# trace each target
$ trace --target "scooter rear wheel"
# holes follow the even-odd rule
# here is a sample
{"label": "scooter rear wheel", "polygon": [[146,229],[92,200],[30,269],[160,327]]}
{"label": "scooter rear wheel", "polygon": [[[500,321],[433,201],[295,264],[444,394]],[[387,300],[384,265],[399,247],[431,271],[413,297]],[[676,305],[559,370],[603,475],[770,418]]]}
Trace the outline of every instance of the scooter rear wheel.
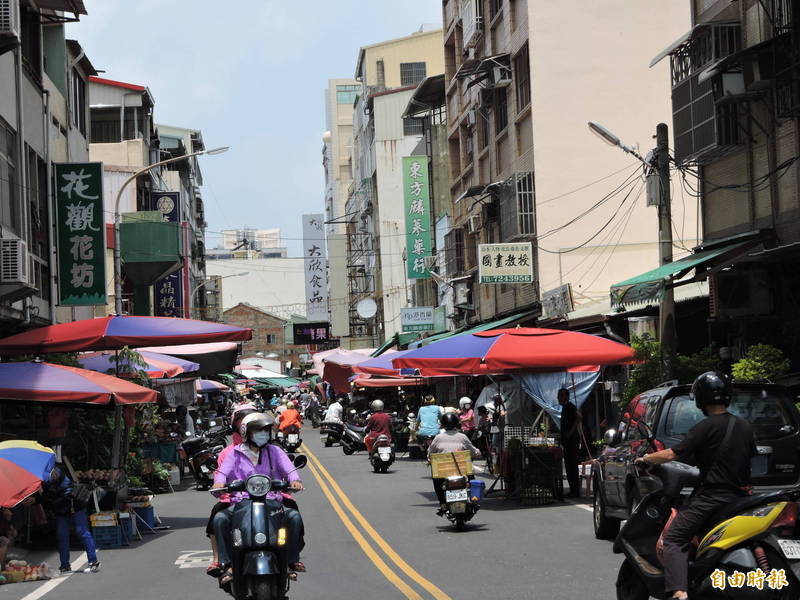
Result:
{"label": "scooter rear wheel", "polygon": [[383,473],[387,473],[388,469],[390,465],[389,463],[382,463],[380,466],[380,471]]}
{"label": "scooter rear wheel", "polygon": [[455,518],[455,527],[457,531],[463,531],[465,526],[466,520],[464,516],[462,515],[455,515],[454,520]]}
{"label": "scooter rear wheel", "polygon": [[253,583],[253,600],[278,600],[276,581],[274,576],[255,576]]}
{"label": "scooter rear wheel", "polygon": [[616,594],[617,600],[649,600],[650,596],[649,592],[645,583],[630,561],[627,558],[620,567],[616,584]]}

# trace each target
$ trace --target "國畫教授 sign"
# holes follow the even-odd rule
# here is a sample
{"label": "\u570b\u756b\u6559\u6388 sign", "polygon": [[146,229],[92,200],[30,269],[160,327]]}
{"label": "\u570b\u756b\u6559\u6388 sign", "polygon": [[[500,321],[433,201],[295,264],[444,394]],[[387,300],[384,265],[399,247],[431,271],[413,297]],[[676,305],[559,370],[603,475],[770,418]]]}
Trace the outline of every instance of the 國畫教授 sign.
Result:
{"label": "\u570b\u756b\u6559\u6388 sign", "polygon": [[324,224],[324,216],[320,214],[303,214],[302,219],[304,250],[304,273],[306,297],[306,318],[312,321],[328,321],[328,279]]}
{"label": "\u570b\u756b\u6559\u6388 sign", "polygon": [[428,167],[428,156],[410,156],[403,158],[403,183],[406,235],[407,278],[411,279],[428,278],[430,274],[424,258],[432,256],[432,241],[430,207]]}
{"label": "\u570b\u756b\u6559\u6388 sign", "polygon": [[486,284],[533,283],[533,252],[531,242],[518,243],[480,244],[478,252],[479,276],[479,283]]}
{"label": "\u570b\u756b\u6559\u6388 sign", "polygon": [[407,308],[401,308],[401,330],[406,332],[425,331],[432,331],[434,328],[434,311],[433,307],[409,307]]}
{"label": "\u570b\u756b\u6559\u6388 sign", "polygon": [[55,165],[55,190],[57,229],[58,277],[59,305],[66,306],[103,305],[107,303],[105,268],[105,226],[103,196],[103,163],[87,163],[64,163]]}

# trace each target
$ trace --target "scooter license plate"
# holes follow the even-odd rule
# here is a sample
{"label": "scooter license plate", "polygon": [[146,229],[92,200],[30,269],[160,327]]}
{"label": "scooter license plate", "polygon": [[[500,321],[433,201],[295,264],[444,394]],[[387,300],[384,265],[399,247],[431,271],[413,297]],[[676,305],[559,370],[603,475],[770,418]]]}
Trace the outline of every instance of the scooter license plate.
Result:
{"label": "scooter license plate", "polygon": [[446,490],[446,502],[453,502],[468,501],[468,493],[466,489],[460,490]]}
{"label": "scooter license plate", "polygon": [[327,442],[328,436],[327,434],[322,434],[321,433],[320,438],[322,442],[323,443]]}
{"label": "scooter license plate", "polygon": [[384,456],[389,456],[393,450],[389,447],[379,447],[378,450],[379,455]]}
{"label": "scooter license plate", "polygon": [[298,434],[289,434],[288,437],[288,442],[291,443],[297,443],[297,442],[299,438]]}
{"label": "scooter license plate", "polygon": [[800,560],[800,540],[780,539],[779,538],[778,543],[787,559],[794,560]]}

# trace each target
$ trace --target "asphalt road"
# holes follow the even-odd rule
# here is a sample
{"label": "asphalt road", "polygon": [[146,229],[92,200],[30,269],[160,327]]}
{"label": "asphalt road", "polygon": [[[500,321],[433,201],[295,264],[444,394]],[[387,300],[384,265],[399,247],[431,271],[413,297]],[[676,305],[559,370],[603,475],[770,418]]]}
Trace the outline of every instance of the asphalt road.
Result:
{"label": "asphalt road", "polygon": [[[306,527],[307,546],[302,557],[309,570],[292,587],[289,597],[298,599],[345,598],[356,600],[392,599],[431,600],[515,599],[572,600],[580,598],[613,599],[616,571],[622,559],[611,553],[610,543],[593,539],[590,510],[570,503],[528,508],[496,497],[485,500],[482,509],[462,532],[456,532],[444,518],[438,517],[427,467],[419,461],[398,460],[387,474],[373,474],[364,452],[346,457],[339,447],[321,448],[316,430],[307,430],[306,435],[311,461],[302,474],[308,490],[298,496]],[[120,600],[148,600],[186,598],[197,600],[228,598],[204,572],[210,556],[203,529],[213,500],[208,493],[191,490],[156,497],[157,512],[170,530],[147,536],[124,549],[100,551],[104,569],[98,574],[79,573],[47,582],[0,586],[0,600],[87,600],[113,598]],[[74,552],[73,566],[79,566],[85,555]]]}

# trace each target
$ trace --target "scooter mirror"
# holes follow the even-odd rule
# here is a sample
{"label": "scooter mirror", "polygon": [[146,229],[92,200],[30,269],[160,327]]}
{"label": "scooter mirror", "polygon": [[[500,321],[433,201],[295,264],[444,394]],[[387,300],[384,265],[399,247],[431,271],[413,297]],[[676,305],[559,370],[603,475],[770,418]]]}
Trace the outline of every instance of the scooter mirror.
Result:
{"label": "scooter mirror", "polygon": [[305,455],[299,454],[293,458],[293,463],[296,469],[300,469],[304,468],[307,464],[308,460]]}
{"label": "scooter mirror", "polygon": [[615,445],[617,436],[617,431],[614,429],[609,429],[604,433],[603,440],[606,445],[611,446]]}

